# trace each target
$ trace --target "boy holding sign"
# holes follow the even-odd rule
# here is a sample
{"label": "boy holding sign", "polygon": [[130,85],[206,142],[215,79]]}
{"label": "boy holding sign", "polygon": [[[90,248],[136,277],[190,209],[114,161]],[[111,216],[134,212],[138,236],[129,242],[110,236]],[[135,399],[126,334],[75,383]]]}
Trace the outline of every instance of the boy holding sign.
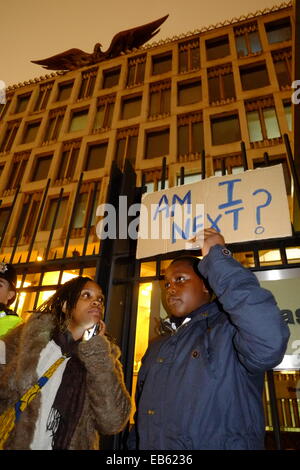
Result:
{"label": "boy holding sign", "polygon": [[[137,410],[134,429],[130,433],[128,448],[133,449],[163,450],[230,449],[251,450],[264,448],[264,414],[262,400],[265,371],[274,367],[281,362],[287,345],[289,331],[281,316],[273,295],[268,291],[260,287],[255,275],[232,258],[230,251],[226,248],[223,236],[213,229],[204,229],[203,260],[188,256],[175,259],[165,271],[163,299],[170,318],[164,323],[164,334],[150,345],[144,357],[137,384]],[[210,287],[218,298],[212,301]]]}

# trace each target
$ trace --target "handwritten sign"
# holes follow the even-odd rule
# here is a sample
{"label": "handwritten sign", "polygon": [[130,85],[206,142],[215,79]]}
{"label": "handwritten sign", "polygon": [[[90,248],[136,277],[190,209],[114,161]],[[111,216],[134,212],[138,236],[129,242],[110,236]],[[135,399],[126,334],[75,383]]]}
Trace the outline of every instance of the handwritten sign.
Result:
{"label": "handwritten sign", "polygon": [[144,195],[142,199],[137,251],[137,258],[147,257],[163,253],[172,252],[188,248],[187,241],[204,228],[213,228],[222,233],[228,243],[292,236],[289,210],[284,179],[282,165],[277,165],[272,167],[252,170],[236,175],[229,175],[221,177],[212,177],[202,181]]}

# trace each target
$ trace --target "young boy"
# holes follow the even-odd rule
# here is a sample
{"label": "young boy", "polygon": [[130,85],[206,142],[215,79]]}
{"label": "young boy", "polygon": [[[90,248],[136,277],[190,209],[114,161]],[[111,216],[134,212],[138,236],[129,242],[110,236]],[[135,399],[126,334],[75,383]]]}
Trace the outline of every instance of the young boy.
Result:
{"label": "young boy", "polygon": [[[183,257],[175,259],[166,270],[163,297],[170,318],[165,323],[165,334],[150,345],[144,357],[137,384],[137,410],[135,424],[129,439],[129,448],[155,450],[232,449],[251,450],[264,448],[264,414],[262,400],[265,371],[274,367],[282,360],[289,336],[289,331],[281,316],[273,295],[268,291],[260,287],[255,275],[232,258],[230,251],[226,248],[222,235],[210,228],[204,231],[203,261],[193,257]],[[211,302],[211,292],[206,280],[218,299]]]}
{"label": "young boy", "polygon": [[16,287],[17,275],[15,269],[12,264],[0,262],[0,337],[7,333],[11,329],[18,325],[21,321],[21,318],[10,309],[8,307],[14,302],[16,295]]}

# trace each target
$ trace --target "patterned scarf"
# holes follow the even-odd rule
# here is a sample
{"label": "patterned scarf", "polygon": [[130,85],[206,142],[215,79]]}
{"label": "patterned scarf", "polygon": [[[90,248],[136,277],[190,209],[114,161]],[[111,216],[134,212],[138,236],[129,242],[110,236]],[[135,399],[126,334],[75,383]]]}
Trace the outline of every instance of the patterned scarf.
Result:
{"label": "patterned scarf", "polygon": [[52,431],[52,446],[53,450],[64,450],[68,449],[77,424],[82,413],[86,388],[86,370],[84,366],[77,356],[78,346],[81,340],[75,341],[68,330],[63,333],[58,330],[55,330],[52,338],[61,348],[63,354],[71,357],[67,363],[62,379],[61,385],[58,390],[47,421],[47,430]]}

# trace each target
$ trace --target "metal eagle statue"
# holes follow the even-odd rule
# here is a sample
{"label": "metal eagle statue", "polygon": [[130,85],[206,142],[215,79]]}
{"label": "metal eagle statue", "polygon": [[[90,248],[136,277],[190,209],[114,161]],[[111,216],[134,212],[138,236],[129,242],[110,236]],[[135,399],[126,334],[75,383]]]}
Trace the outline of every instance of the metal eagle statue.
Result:
{"label": "metal eagle statue", "polygon": [[114,36],[108,49],[104,53],[101,49],[101,44],[97,43],[94,47],[93,53],[87,53],[79,49],[73,48],[45,59],[32,61],[30,62],[43,66],[46,70],[67,71],[74,70],[81,67],[92,65],[105,60],[111,59],[127,51],[141,46],[155,36],[160,30],[157,28],[166,20],[169,15],[165,16],[152,22],[130,29],[119,32]]}

